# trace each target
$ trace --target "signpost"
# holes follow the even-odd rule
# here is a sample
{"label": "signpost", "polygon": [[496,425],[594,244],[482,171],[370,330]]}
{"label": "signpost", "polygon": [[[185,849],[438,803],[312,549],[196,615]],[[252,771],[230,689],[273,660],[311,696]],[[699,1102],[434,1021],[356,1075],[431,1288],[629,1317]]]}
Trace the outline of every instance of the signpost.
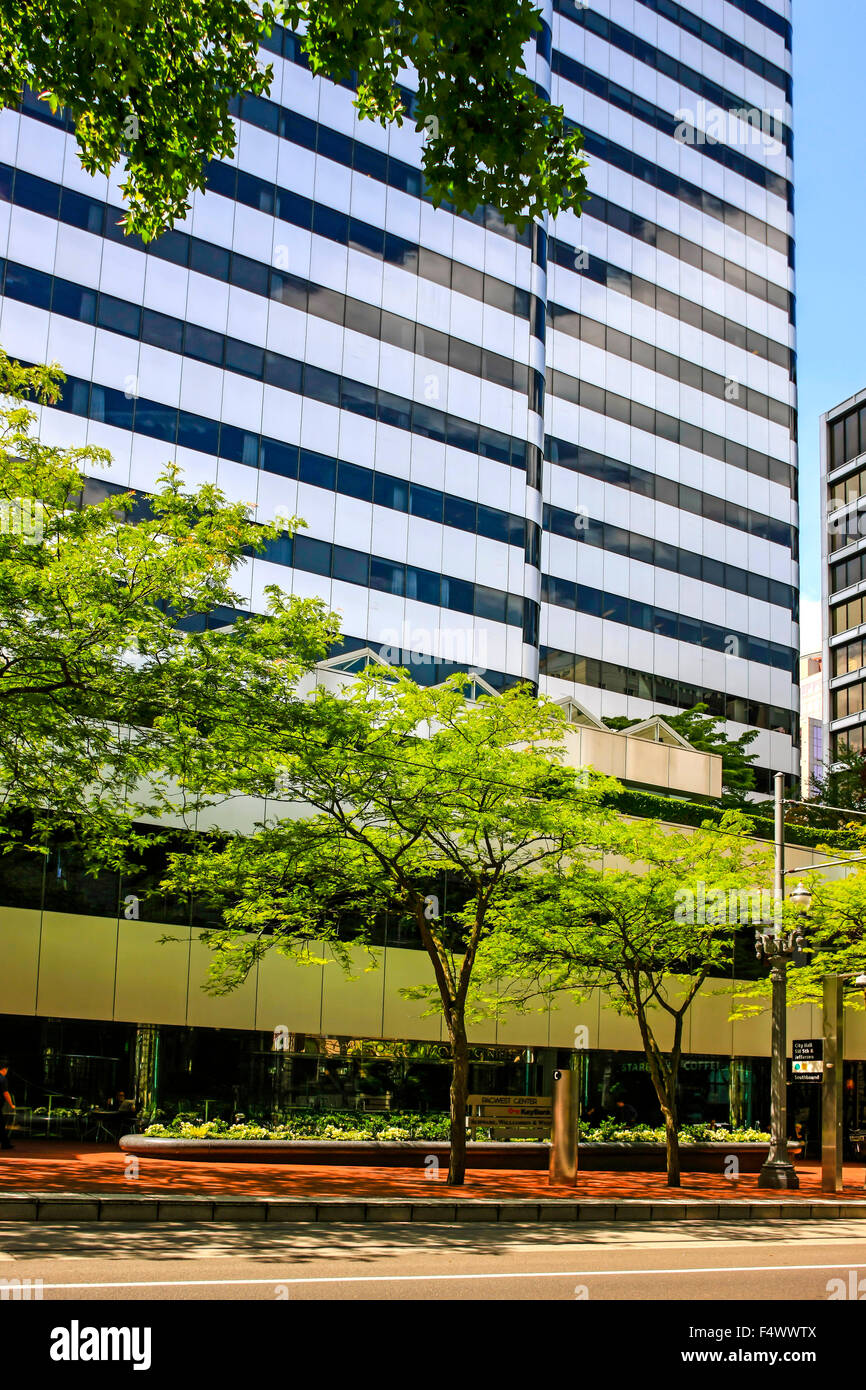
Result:
{"label": "signpost", "polygon": [[824,980],[823,1017],[823,1053],[826,1064],[826,1075],[822,1098],[822,1192],[841,1193],[843,1186],[843,1064],[844,1052],[843,1029],[844,981],[841,975],[825,975]]}

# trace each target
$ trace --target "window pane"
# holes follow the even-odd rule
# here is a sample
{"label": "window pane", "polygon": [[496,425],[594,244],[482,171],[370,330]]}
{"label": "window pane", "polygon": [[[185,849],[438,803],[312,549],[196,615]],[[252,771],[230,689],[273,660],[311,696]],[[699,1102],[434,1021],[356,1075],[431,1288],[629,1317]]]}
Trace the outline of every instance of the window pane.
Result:
{"label": "window pane", "polygon": [[299,459],[299,480],[334,491],[336,483],[336,460],[329,456],[325,456],[313,451],[301,449]]}
{"label": "window pane", "polygon": [[337,490],[342,494],[369,501],[373,498],[373,474],[371,470],[341,461],[338,467]]}
{"label": "window pane", "polygon": [[481,618],[486,618],[493,621],[504,622],[506,611],[505,593],[479,585],[475,586],[475,615]]}
{"label": "window pane", "polygon": [[224,341],[222,335],[201,327],[187,323],[185,330],[185,353],[194,358],[214,365],[221,366],[223,361]]}
{"label": "window pane", "polygon": [[855,412],[846,418],[845,423],[845,445],[846,459],[855,457],[859,452],[859,413]]}
{"label": "window pane", "polygon": [[183,345],[183,323],[179,320],[149,309],[144,309],[142,313],[142,322],[141,335],[143,341],[172,352],[181,353]]}
{"label": "window pane", "polygon": [[229,337],[226,341],[226,369],[260,380],[263,378],[264,353],[262,348],[251,345]]}
{"label": "window pane", "polygon": [[52,311],[82,322],[92,323],[95,321],[97,297],[96,292],[60,279],[55,279],[52,298]]}
{"label": "window pane", "polygon": [[217,422],[182,410],[179,414],[178,431],[178,444],[210,454],[216,455],[218,451],[219,426]]}
{"label": "window pane", "polygon": [[229,272],[230,254],[228,250],[196,238],[192,238],[190,249],[190,268],[212,277],[226,282],[229,278]]}
{"label": "window pane", "polygon": [[154,402],[138,400],[135,416],[135,428],[137,432],[174,443],[177,425],[177,410]]}
{"label": "window pane", "polygon": [[367,585],[369,557],[359,552],[338,546],[334,546],[333,559],[333,578],[361,585]]}
{"label": "window pane", "polygon": [[330,574],[331,568],[331,548],[330,544],[300,534],[294,538],[294,564],[299,568],[306,571],[326,576]]}
{"label": "window pane", "polygon": [[261,466],[264,470],[287,477],[296,478],[298,473],[298,448],[270,438],[262,438]]}
{"label": "window pane", "polygon": [[379,505],[404,512],[408,510],[408,500],[409,484],[404,480],[395,478],[383,473],[376,473],[374,485],[374,501]]}
{"label": "window pane", "polygon": [[371,556],[370,567],[370,586],[375,589],[403,596],[405,584],[404,566]]}
{"label": "window pane", "polygon": [[474,606],[474,586],[468,582],[443,575],[441,585],[441,602],[444,607],[471,614]]}
{"label": "window pane", "polygon": [[39,271],[7,263],[4,292],[7,297],[48,310],[50,305],[51,291],[51,276]]}
{"label": "window pane", "polygon": [[407,570],[407,585],[406,589],[407,597],[435,606],[440,606],[441,581],[439,575],[429,571],[419,569],[409,566]]}
{"label": "window pane", "polygon": [[410,510],[413,515],[441,523],[443,515],[443,498],[442,494],[433,489],[414,484],[410,488]]}

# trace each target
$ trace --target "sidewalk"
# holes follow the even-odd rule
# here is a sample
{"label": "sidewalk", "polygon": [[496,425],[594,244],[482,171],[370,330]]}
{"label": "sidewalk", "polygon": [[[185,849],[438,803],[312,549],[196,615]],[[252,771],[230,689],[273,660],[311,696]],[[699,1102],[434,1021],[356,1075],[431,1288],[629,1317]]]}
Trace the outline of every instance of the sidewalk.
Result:
{"label": "sidewalk", "polygon": [[60,1141],[24,1141],[0,1161],[0,1220],[102,1219],[399,1220],[446,1219],[551,1219],[590,1220],[764,1217],[866,1216],[866,1191],[863,1165],[846,1166],[844,1192],[835,1196],[821,1193],[819,1165],[799,1164],[800,1190],[782,1193],[758,1189],[756,1174],[734,1180],[711,1174],[684,1174],[681,1189],[668,1188],[663,1173],[580,1173],[575,1187],[550,1186],[544,1172],[517,1170],[472,1170],[463,1188],[448,1188],[443,1167],[435,1180],[416,1168],[335,1167],[180,1161],[126,1156],[113,1146]]}

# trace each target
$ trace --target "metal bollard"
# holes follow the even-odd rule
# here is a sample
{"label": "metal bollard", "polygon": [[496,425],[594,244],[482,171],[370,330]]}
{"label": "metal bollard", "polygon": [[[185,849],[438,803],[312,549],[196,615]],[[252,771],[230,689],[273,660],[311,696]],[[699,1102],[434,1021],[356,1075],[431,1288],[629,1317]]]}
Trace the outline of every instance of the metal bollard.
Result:
{"label": "metal bollard", "polygon": [[551,1149],[549,1171],[549,1184],[570,1185],[576,1183],[577,1169],[577,1122],[578,1100],[578,1072],[570,1070],[556,1070],[553,1074]]}

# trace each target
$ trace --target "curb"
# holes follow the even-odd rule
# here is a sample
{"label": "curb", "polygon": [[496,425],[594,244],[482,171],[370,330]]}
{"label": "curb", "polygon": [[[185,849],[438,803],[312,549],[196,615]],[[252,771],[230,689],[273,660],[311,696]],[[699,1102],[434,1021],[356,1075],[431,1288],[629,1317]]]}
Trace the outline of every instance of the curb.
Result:
{"label": "curb", "polygon": [[112,1222],[127,1223],[198,1222],[312,1223],[451,1222],[455,1223],[676,1221],[685,1220],[722,1221],[788,1219],[807,1220],[866,1219],[866,1201],[733,1201],[691,1200],[622,1201],[551,1199],[468,1199],[456,1201],[443,1198],[409,1201],[399,1198],[246,1198],[242,1196],[215,1197],[107,1194],[26,1192],[0,1195],[0,1222]]}

